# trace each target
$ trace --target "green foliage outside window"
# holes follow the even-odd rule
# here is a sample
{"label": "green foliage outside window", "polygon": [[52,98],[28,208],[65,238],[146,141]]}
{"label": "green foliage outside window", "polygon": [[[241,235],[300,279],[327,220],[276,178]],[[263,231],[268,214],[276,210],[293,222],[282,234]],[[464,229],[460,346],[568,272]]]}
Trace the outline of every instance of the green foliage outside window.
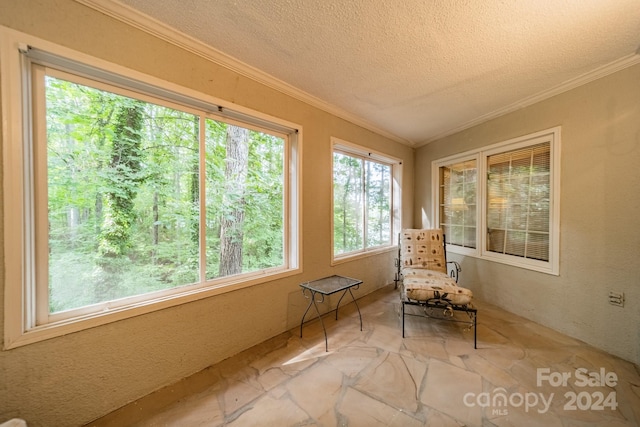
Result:
{"label": "green foliage outside window", "polygon": [[[46,164],[48,235],[48,273],[50,312],[58,312],[101,302],[197,283],[205,276],[207,280],[220,277],[221,253],[225,253],[220,237],[231,224],[224,220],[233,217],[237,248],[236,271],[242,273],[284,265],[284,163],[285,141],[280,137],[248,129],[177,109],[138,100],[73,82],[49,76],[45,80],[46,106]],[[232,195],[228,193],[231,168],[228,154],[231,131],[242,136],[247,158],[241,178]],[[204,120],[204,154],[200,147],[200,124]],[[206,215],[201,215],[201,194],[205,195]],[[201,265],[201,247],[205,248],[205,265]]]}
{"label": "green foliage outside window", "polygon": [[361,251],[390,244],[391,236],[391,165],[372,161],[339,152],[334,152],[333,159],[334,215],[333,227],[334,239],[334,254],[339,255],[351,252]]}

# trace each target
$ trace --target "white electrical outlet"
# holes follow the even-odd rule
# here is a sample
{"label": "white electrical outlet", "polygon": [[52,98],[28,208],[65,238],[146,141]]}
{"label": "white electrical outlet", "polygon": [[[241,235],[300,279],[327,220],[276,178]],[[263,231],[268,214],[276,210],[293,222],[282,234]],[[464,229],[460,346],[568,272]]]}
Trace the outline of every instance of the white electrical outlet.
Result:
{"label": "white electrical outlet", "polygon": [[624,293],[620,292],[610,291],[608,296],[609,302],[610,304],[622,307],[624,306]]}

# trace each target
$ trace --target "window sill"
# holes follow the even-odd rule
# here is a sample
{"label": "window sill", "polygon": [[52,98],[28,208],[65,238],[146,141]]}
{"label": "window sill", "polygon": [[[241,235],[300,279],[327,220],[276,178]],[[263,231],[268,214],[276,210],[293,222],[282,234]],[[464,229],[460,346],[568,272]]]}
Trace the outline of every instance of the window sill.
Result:
{"label": "window sill", "polygon": [[559,266],[557,262],[546,262],[522,258],[496,253],[481,253],[477,250],[447,245],[447,254],[456,254],[462,256],[466,256],[490,262],[498,263],[520,268],[552,275],[559,276]]}
{"label": "window sill", "polygon": [[273,274],[229,284],[220,284],[204,287],[169,296],[163,296],[141,302],[86,315],[34,327],[26,331],[21,327],[5,336],[4,350],[7,350],[42,341],[80,331],[164,309],[231,292],[287,277],[300,273],[302,269],[296,268]]}
{"label": "window sill", "polygon": [[339,265],[342,264],[373,256],[378,255],[385,253],[397,251],[398,247],[395,245],[364,252],[351,253],[332,258],[331,266]]}

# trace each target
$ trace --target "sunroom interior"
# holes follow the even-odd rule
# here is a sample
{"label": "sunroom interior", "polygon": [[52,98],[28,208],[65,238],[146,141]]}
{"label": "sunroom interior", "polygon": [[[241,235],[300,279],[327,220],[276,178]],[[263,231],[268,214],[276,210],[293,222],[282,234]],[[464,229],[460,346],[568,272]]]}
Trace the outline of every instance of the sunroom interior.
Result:
{"label": "sunroom interior", "polygon": [[[614,370],[625,390],[618,389],[618,415],[604,414],[624,426],[640,422],[640,291],[637,255],[640,248],[640,168],[640,41],[637,36],[640,14],[634,1],[617,1],[606,12],[607,29],[585,18],[577,34],[619,31],[636,44],[616,57],[600,57],[559,75],[555,86],[532,86],[527,96],[488,111],[482,101],[442,88],[433,90],[453,104],[466,104],[465,116],[437,127],[440,106],[429,106],[394,124],[381,96],[394,90],[394,81],[380,81],[380,92],[358,102],[376,111],[340,108],[341,95],[325,101],[234,57],[221,46],[208,45],[142,12],[154,2],[104,0],[0,1],[0,72],[2,104],[2,169],[0,309],[3,348],[0,352],[0,423],[16,417],[34,426],[87,424],[264,343],[281,342],[282,333],[319,360],[326,356],[321,334],[295,335],[308,302],[299,284],[335,274],[363,281],[354,294],[363,307],[363,335],[379,311],[375,302],[388,297],[386,325],[399,336],[390,357],[405,360],[417,350],[401,338],[400,302],[393,288],[398,238],[401,229],[444,228],[449,242],[447,256],[461,265],[459,285],[471,290],[478,303],[478,350],[473,349],[472,336],[461,331],[455,352],[422,355],[413,359],[447,372],[461,368],[464,379],[474,370],[464,362],[495,350],[495,335],[483,323],[483,308],[492,323],[516,318],[608,355],[616,363],[605,367],[573,359],[570,366]],[[83,110],[97,110],[109,100],[120,99],[130,110],[176,119],[174,149],[191,137],[192,149],[184,145],[170,167],[184,172],[168,174],[140,159],[133,182],[145,173],[137,197],[147,196],[145,241],[168,247],[154,232],[183,227],[182,250],[137,272],[137,277],[170,277],[174,288],[125,293],[95,298],[58,306],[84,292],[86,279],[98,270],[124,268],[114,260],[130,247],[113,247],[105,232],[96,233],[96,251],[112,261],[89,266],[80,279],[80,267],[90,256],[59,258],[57,277],[51,274],[56,247],[71,247],[65,233],[54,248],[52,206],[54,168],[59,174],[65,197],[97,194],[84,192],[99,175],[79,175],[68,163],[50,164],[38,144],[57,132],[45,110],[66,115],[70,90],[100,99]],[[505,163],[501,155],[530,149],[533,159],[543,146],[546,172],[530,174],[527,183],[543,179],[545,229],[524,229],[528,244],[508,240],[495,222],[509,195],[492,192],[491,180]],[[234,172],[203,154],[223,150],[231,129],[255,139],[246,149],[254,192],[247,203],[245,236],[262,236],[247,271],[217,264],[220,250],[234,251],[234,239],[221,232],[209,240],[208,228],[229,232],[236,211],[215,211],[234,190]],[[458,415],[421,396],[409,416],[418,425],[441,416],[454,423],[499,425],[509,414]],[[155,216],[154,193],[161,184],[164,207],[173,203],[166,190],[197,191],[191,201],[199,220],[191,224],[176,210],[171,227]],[[353,240],[345,208],[352,182],[359,181],[362,232]],[[357,413],[337,410],[331,419],[307,413],[290,425],[358,425]],[[455,170],[473,171],[473,179],[445,201],[442,188]],[[356,326],[347,345],[336,330],[328,333],[328,355],[340,351],[340,344],[363,350]],[[243,411],[221,416],[216,425],[238,421],[263,395],[258,393]],[[120,133],[130,142],[135,120],[101,134],[105,139]],[[540,357],[529,360],[534,384],[537,370],[561,362]],[[61,301],[49,285],[57,279],[63,288],[75,279],[79,287],[62,292]],[[104,191],[105,212],[127,189]],[[67,210],[60,227],[83,219],[84,211]],[[347,317],[329,324],[333,327],[351,327],[352,304],[346,304]],[[358,363],[390,350],[381,346],[358,355]],[[476,76],[490,75],[500,81],[501,69],[478,69]],[[404,94],[412,110],[421,105],[420,94]],[[454,56],[439,59],[463,66],[473,64],[472,56],[457,62]],[[502,77],[502,91],[511,92],[519,83]],[[319,306],[328,313],[337,300],[329,297]],[[95,161],[118,168],[112,155]],[[563,45],[544,45],[545,49],[563,53]],[[261,35],[248,19],[246,33]],[[79,126],[80,114],[66,117]],[[174,2],[175,14],[183,16],[185,12]],[[546,78],[547,69],[541,67],[534,72]],[[318,333],[318,321],[305,325]],[[587,2],[595,18],[598,5]],[[471,30],[462,41],[474,43]],[[280,170],[267,167],[277,158]],[[69,147],[69,140],[61,139],[60,148]],[[342,399],[352,395],[346,384]],[[265,185],[266,175],[278,177]],[[524,156],[511,155],[514,164]],[[156,156],[170,156],[169,148]],[[446,333],[439,342],[446,348]],[[177,264],[197,267],[176,269]]]}

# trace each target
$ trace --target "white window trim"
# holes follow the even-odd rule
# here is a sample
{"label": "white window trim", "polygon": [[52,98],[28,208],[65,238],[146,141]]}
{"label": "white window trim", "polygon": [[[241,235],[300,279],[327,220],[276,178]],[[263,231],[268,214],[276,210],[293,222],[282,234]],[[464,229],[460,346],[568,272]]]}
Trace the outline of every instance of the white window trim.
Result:
{"label": "white window trim", "polygon": [[[466,152],[434,161],[432,163],[432,198],[433,196],[432,218],[434,218],[434,224],[440,224],[439,191],[439,167],[471,160],[475,160],[477,165],[481,164],[480,152]],[[480,244],[477,234],[480,226],[478,221],[476,221],[476,248],[464,247],[456,245],[451,245],[447,244],[447,251],[464,255],[479,257],[478,248]],[[480,218],[482,210],[480,195],[476,187],[476,218]],[[480,173],[478,170],[477,173],[476,186],[478,183]]]}
{"label": "white window trim", "polygon": [[[454,163],[475,159],[477,166],[476,216],[477,220],[476,235],[477,249],[465,248],[454,245],[447,245],[447,251],[486,260],[528,269],[554,275],[560,275],[560,180],[561,126],[514,138],[474,150],[468,151],[432,161],[431,168],[432,178],[432,217],[436,225],[440,223],[439,213],[439,167]],[[486,192],[486,180],[487,172],[486,167],[487,157],[494,154],[532,145],[550,140],[551,150],[550,168],[551,172],[550,219],[549,261],[547,262],[491,252],[486,250],[486,239],[487,219],[485,213],[487,209]]]}
{"label": "white window trim", "polygon": [[[331,188],[331,233],[331,266],[361,258],[367,257],[386,252],[397,250],[398,238],[398,234],[401,228],[402,172],[402,160],[357,144],[352,143],[335,137],[331,137],[331,178],[330,182]],[[348,154],[352,154],[357,157],[368,158],[374,161],[390,165],[392,178],[391,198],[392,202],[391,235],[391,243],[388,245],[379,246],[337,255],[334,251],[334,207],[333,203],[334,199],[333,170],[333,156],[335,151],[340,151]]]}
{"label": "white window trim", "polygon": [[[55,44],[5,27],[0,26],[0,85],[2,96],[2,126],[4,222],[5,284],[4,313],[4,349],[9,349],[151,312],[301,273],[302,245],[301,227],[302,209],[302,129],[300,125],[245,108],[182,86],[159,79]],[[32,47],[100,70],[146,87],[158,88],[159,92],[181,94],[200,105],[217,106],[220,114],[231,120],[249,117],[259,123],[268,123],[283,129],[297,129],[296,133],[289,136],[291,149],[284,154],[289,166],[290,183],[285,195],[288,205],[284,216],[289,225],[285,235],[285,244],[288,249],[287,267],[270,269],[207,283],[180,293],[165,292],[155,293],[153,298],[133,298],[130,304],[123,306],[106,307],[104,311],[74,317],[36,326],[35,281],[32,274],[35,270],[34,247],[33,207],[27,195],[31,193],[34,184],[25,165],[25,159],[31,160],[30,145],[23,142],[31,139],[32,125],[25,122],[30,115],[24,113],[30,104],[31,95],[22,93],[23,66],[20,51]]]}

